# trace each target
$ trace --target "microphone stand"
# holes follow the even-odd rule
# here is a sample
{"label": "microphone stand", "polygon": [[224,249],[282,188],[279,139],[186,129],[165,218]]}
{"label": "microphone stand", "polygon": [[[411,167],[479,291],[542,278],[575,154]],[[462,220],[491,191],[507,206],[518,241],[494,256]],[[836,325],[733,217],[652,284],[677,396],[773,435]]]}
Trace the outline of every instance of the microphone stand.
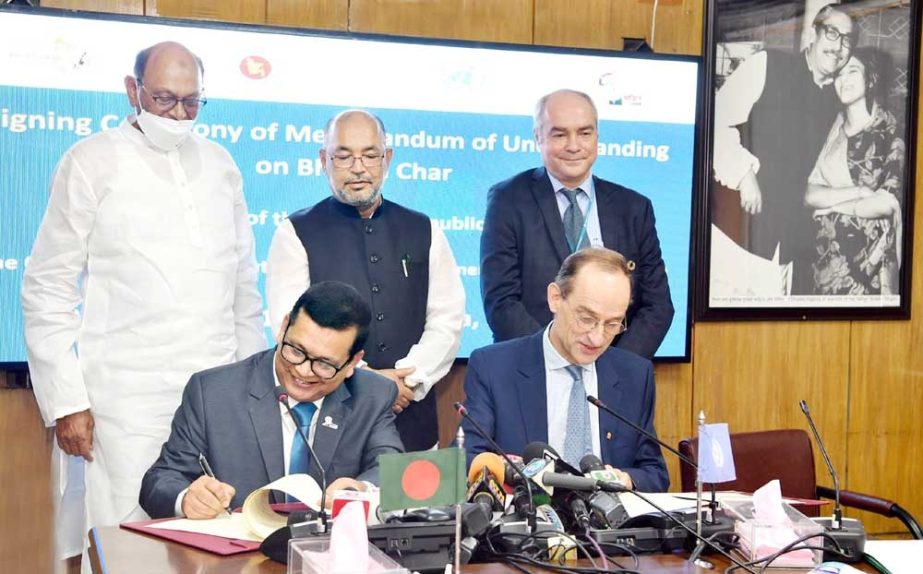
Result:
{"label": "microphone stand", "polygon": [[[693,461],[665,442],[627,418],[613,410],[594,396],[588,395],[587,400],[599,409],[604,411],[635,430],[647,438],[653,441],[674,454],[681,460],[696,470],[697,476],[697,532],[693,532],[683,523],[682,527],[694,535],[699,542],[690,556],[690,561],[696,561],[704,548],[700,546],[703,542],[710,547],[717,549],[718,547],[701,536],[702,514],[701,502],[702,498],[702,483],[698,478],[698,465]],[[712,500],[710,507],[712,511],[709,521],[710,525],[716,523],[714,510],[716,506],[715,484],[711,483]],[[704,423],[704,412],[700,412],[699,422],[700,426]],[[646,498],[632,490],[631,492],[648,502]],[[651,504],[657,509],[663,512],[658,506]],[[719,548],[719,552],[724,553]],[[674,517],[669,516],[672,520]]]}
{"label": "microphone stand", "polygon": [[526,516],[529,532],[534,534],[537,530],[537,515],[533,497],[531,481],[522,471],[510,458],[509,456],[469,414],[467,408],[459,402],[454,402],[454,406],[459,415],[469,422],[478,434],[489,443],[496,453],[503,457],[508,464],[523,480],[528,493],[528,503],[526,511]]}
{"label": "microphone stand", "polygon": [[274,389],[275,396],[288,412],[292,418],[297,432],[304,442],[311,455],[311,458],[319,470],[321,477],[321,495],[319,516],[321,523],[321,533],[328,533],[328,518],[326,512],[326,493],[327,483],[325,470],[318,459],[314,450],[303,430],[298,424],[297,419],[288,403],[288,396],[285,390],[281,385],[277,385]]}

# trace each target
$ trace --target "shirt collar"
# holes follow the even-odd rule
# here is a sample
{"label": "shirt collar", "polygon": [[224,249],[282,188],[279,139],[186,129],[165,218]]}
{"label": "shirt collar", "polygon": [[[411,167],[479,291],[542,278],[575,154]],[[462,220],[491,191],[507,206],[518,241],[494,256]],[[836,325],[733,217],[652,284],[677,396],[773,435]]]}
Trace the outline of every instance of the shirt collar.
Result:
{"label": "shirt collar", "polygon": [[[559,353],[550,340],[550,332],[553,320],[546,328],[542,338],[543,346],[543,355],[546,370],[564,369],[572,364]],[[583,370],[588,370],[588,366],[583,365],[579,365]]]}
{"label": "shirt collar", "polygon": [[[595,187],[592,174],[592,171],[583,182],[579,185],[577,187],[584,191],[591,200],[595,200]],[[556,193],[564,189],[568,188],[558,180],[546,169],[546,172],[551,182],[554,192]]]}

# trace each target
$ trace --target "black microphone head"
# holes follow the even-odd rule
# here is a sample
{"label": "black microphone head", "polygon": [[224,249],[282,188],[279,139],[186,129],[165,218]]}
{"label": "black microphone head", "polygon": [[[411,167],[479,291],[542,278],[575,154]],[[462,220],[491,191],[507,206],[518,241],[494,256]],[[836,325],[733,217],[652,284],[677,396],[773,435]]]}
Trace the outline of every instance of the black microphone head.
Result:
{"label": "black microphone head", "polygon": [[453,405],[456,410],[459,414],[463,416],[467,414],[467,410],[461,402],[455,402]]}
{"label": "black microphone head", "polygon": [[601,460],[596,455],[591,453],[584,456],[580,462],[580,470],[585,474],[595,470],[604,470],[605,468]]}
{"label": "black microphone head", "polygon": [[587,401],[594,405],[595,406],[599,407],[601,403],[595,396],[591,395],[587,395]]}
{"label": "black microphone head", "polygon": [[555,449],[548,444],[543,442],[536,441],[527,444],[523,451],[523,460],[527,463],[535,459],[543,459],[560,460],[560,456]]}
{"label": "black microphone head", "polygon": [[285,389],[282,385],[276,385],[274,388],[274,392],[275,396],[279,402],[287,403],[288,395]]}
{"label": "black microphone head", "polygon": [[809,415],[809,409],[807,404],[806,401],[802,400],[798,403],[801,409],[805,415]]}

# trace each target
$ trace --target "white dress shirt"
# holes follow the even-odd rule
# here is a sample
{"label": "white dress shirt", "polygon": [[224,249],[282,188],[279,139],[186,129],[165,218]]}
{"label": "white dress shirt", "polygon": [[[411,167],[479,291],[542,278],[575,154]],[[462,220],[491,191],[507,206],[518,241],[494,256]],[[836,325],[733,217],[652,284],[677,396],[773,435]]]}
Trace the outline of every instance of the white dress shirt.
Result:
{"label": "white dress shirt", "polygon": [[[431,242],[429,254],[429,277],[424,331],[419,341],[411,347],[407,355],[396,363],[398,367],[416,366],[416,370],[407,378],[408,383],[415,383],[413,400],[420,401],[425,397],[434,384],[447,374],[460,347],[465,307],[465,293],[452,252],[444,233],[436,222],[431,222]],[[278,227],[272,240],[267,261],[266,291],[271,325],[274,333],[278,333],[284,318],[300,295],[310,286],[308,255],[289,220],[285,219]]]}
{"label": "white dress shirt", "polygon": [[[566,434],[568,409],[573,379],[566,369],[570,364],[554,347],[550,339],[550,323],[543,336],[543,353],[545,370],[548,434],[548,443],[559,453],[563,453]],[[581,365],[583,372],[583,383],[587,395],[598,396],[598,385],[595,364]],[[597,409],[589,409],[589,416],[591,431],[592,450],[596,456],[601,457],[599,429],[599,413]],[[588,401],[585,406],[589,408]]]}

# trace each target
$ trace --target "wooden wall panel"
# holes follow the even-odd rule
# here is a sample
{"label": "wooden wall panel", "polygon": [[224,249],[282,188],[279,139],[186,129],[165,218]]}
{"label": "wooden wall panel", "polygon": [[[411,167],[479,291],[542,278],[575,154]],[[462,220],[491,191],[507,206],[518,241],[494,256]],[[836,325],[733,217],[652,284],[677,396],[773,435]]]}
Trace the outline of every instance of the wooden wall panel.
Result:
{"label": "wooden wall panel", "polygon": [[110,13],[140,15],[144,14],[144,0],[41,0],[41,7],[46,8],[55,8],[73,10],[81,10]]}
{"label": "wooden wall panel", "polygon": [[[695,418],[701,408],[705,410],[707,422],[729,422],[731,432],[792,428],[809,429],[798,404],[801,399],[806,400],[833,462],[842,473],[847,468],[846,447],[850,355],[849,342],[851,326],[848,322],[742,322],[738,323],[698,323],[695,329],[693,401],[691,411]],[[821,484],[831,484],[821,473],[824,466],[819,451],[815,448],[815,462]]]}
{"label": "wooden wall panel", "polygon": [[348,24],[349,0],[267,0],[266,15],[266,23],[271,25],[340,30],[347,30]]}
{"label": "wooden wall panel", "polygon": [[[655,428],[660,439],[672,446],[676,447],[681,439],[693,435],[691,406],[692,398],[693,364],[664,364],[655,366],[656,394]],[[671,453],[664,450],[663,454],[669,471],[671,491],[677,491],[681,489],[679,474],[679,460]]]}
{"label": "wooden wall panel", "polygon": [[532,43],[532,0],[350,0],[349,29],[355,32],[366,32],[511,43]]}
{"label": "wooden wall panel", "polygon": [[146,0],[145,14],[149,15],[176,18],[210,20],[229,22],[260,24],[266,23],[267,6],[265,0],[244,0],[236,2],[230,2],[223,0]]}
{"label": "wooden wall panel", "polygon": [[51,572],[53,560],[52,551],[52,509],[50,477],[50,443],[31,391],[2,389],[0,393],[0,475],[0,548],[0,572]]}
{"label": "wooden wall panel", "polygon": [[604,49],[621,49],[623,36],[637,37],[646,35],[638,26],[632,26],[631,18],[626,18],[627,14],[619,8],[626,0],[584,0],[577,2],[569,2],[557,0],[535,0],[534,43],[541,45]]}

